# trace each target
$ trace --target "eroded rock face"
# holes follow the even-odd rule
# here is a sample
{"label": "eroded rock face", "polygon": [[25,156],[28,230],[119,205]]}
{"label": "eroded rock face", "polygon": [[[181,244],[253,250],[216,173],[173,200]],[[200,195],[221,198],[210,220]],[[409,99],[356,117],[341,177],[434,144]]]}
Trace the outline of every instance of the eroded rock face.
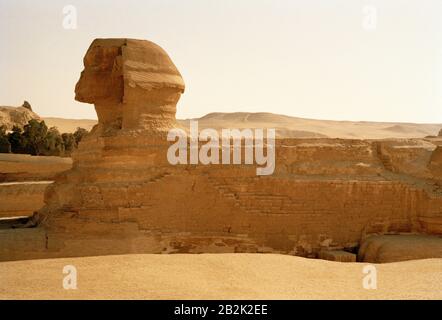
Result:
{"label": "eroded rock face", "polygon": [[5,126],[7,130],[11,130],[15,126],[22,128],[31,120],[34,119],[40,120],[40,117],[29,108],[24,105],[19,107],[0,106],[0,126]]}
{"label": "eroded rock face", "polygon": [[358,261],[374,263],[386,263],[410,260],[434,258],[442,258],[442,237],[423,235],[384,235],[382,236],[372,236],[365,239],[362,243],[358,253]]}
{"label": "eroded rock face", "polygon": [[32,108],[29,102],[25,100],[22,105],[22,107],[23,107],[31,111],[32,111]]}
{"label": "eroded rock face", "polygon": [[436,148],[431,155],[429,163],[429,168],[433,174],[434,178],[438,179],[442,182],[442,146],[437,146]]}

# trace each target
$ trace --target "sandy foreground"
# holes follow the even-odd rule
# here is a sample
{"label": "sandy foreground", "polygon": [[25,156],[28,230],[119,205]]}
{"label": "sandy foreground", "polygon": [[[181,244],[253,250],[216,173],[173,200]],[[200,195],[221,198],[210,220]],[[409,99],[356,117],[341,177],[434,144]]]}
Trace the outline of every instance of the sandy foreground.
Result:
{"label": "sandy foreground", "polygon": [[[432,259],[377,265],[377,289],[366,290],[362,287],[364,263],[342,263],[273,254],[202,254],[198,255],[184,254],[168,255],[141,254],[137,255],[125,255],[4,262],[0,263],[0,299],[7,299],[442,299],[442,259]],[[77,290],[63,290],[63,268],[67,265],[74,265],[77,270]]]}

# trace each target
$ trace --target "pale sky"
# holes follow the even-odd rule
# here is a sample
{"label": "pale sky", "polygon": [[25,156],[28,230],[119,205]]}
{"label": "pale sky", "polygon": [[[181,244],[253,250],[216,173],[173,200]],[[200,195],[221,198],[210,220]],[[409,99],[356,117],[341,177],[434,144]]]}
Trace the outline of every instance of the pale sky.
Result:
{"label": "pale sky", "polygon": [[[192,0],[93,0],[47,1],[0,0],[0,105],[17,106],[27,99],[39,115],[72,118],[96,118],[93,106],[74,101],[74,87],[83,68],[82,59],[93,38],[125,37],[151,40],[164,48],[169,54],[183,76],[187,88],[179,103],[177,118],[199,117],[210,112],[270,112],[319,119],[442,123],[442,0]],[[63,29],[63,7],[71,4],[77,9],[78,27],[74,30]],[[370,20],[374,7],[377,21]]]}

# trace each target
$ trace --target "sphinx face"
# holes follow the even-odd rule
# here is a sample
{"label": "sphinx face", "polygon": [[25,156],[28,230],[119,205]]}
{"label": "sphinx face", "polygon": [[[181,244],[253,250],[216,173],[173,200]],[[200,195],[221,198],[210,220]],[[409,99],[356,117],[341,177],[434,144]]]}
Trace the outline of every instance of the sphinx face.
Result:
{"label": "sphinx face", "polygon": [[94,104],[101,127],[105,129],[110,128],[137,129],[158,126],[165,126],[175,120],[176,105],[185,88],[183,79],[167,53],[159,46],[149,41],[128,39],[97,39],[92,42],[84,58],[84,68],[75,89],[77,101]]}
{"label": "sphinx face", "polygon": [[95,46],[93,44],[84,57],[84,68],[75,89],[76,94],[75,98],[77,101],[94,104],[98,104],[116,102],[121,102],[123,94],[123,78],[121,62],[121,47],[115,46]]}

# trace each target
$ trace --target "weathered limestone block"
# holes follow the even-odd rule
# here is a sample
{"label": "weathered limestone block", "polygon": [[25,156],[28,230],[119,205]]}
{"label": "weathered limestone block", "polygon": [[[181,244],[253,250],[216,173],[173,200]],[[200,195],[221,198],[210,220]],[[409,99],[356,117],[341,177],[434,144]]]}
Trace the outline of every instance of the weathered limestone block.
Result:
{"label": "weathered limestone block", "polygon": [[372,142],[360,140],[330,139],[278,139],[276,142],[276,157],[280,165],[275,168],[289,174],[314,175],[331,175],[335,177],[352,175],[367,176],[372,176],[378,174],[383,170],[382,165],[375,156],[375,148]]}
{"label": "weathered limestone block", "polygon": [[34,156],[22,154],[8,154],[0,154],[0,182],[36,181],[46,181],[53,180],[61,172],[71,169],[72,165],[72,159],[68,158],[51,156]]}
{"label": "weathered limestone block", "polygon": [[438,258],[442,258],[442,238],[437,236],[423,235],[383,235],[381,236],[374,236],[366,238],[362,243],[358,253],[358,261],[374,263],[384,263],[401,261],[419,259]]}
{"label": "weathered limestone block", "polygon": [[431,234],[442,235],[442,198],[439,194],[438,196],[429,197],[426,202],[426,211],[419,215],[418,220],[422,228],[426,233]]}
{"label": "weathered limestone block", "polygon": [[437,146],[437,148],[432,152],[430,160],[428,166],[435,178],[442,180],[442,146]]}
{"label": "weathered limestone block", "polygon": [[397,139],[393,140],[385,140],[377,142],[378,147],[377,149],[379,158],[386,169],[393,172],[401,174],[407,174],[415,177],[424,178],[432,178],[432,173],[428,170],[427,165],[429,162],[433,152],[435,149],[435,145],[429,142],[417,139]]}
{"label": "weathered limestone block", "polygon": [[356,254],[341,250],[321,250],[319,253],[318,258],[325,260],[335,261],[342,262],[356,262]]}
{"label": "weathered limestone block", "polygon": [[6,217],[31,216],[36,211],[44,206],[44,193],[47,186],[53,182],[18,182],[16,183],[0,183],[0,218]]}

